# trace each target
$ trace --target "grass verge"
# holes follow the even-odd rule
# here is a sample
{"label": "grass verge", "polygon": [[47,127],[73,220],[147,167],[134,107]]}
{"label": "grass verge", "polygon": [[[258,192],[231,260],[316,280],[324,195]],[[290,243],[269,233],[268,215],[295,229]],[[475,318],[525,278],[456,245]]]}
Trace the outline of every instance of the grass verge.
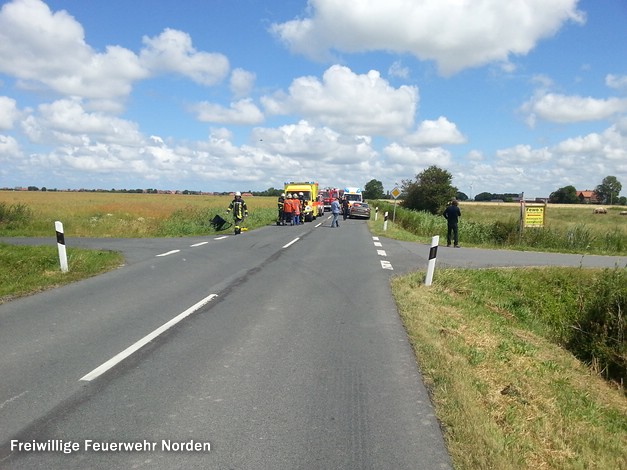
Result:
{"label": "grass verge", "polygon": [[[437,414],[443,425],[450,453],[457,469],[497,468],[502,469],[541,468],[564,469],[627,469],[627,403],[623,390],[607,382],[553,340],[561,335],[559,326],[553,325],[554,303],[543,308],[539,303],[533,315],[520,317],[521,310],[513,304],[511,299],[537,296],[536,278],[560,277],[566,273],[564,268],[511,269],[503,275],[503,270],[439,270],[436,283],[428,288],[424,286],[424,273],[416,273],[394,279],[392,285],[394,296],[425,380],[431,391]],[[577,282],[586,277],[588,270],[584,271]],[[570,297],[576,303],[577,295]]]}
{"label": "grass verge", "polygon": [[60,269],[57,246],[17,246],[0,243],[0,303],[47,289],[67,284],[111,270],[123,263],[123,258],[121,254],[107,251],[89,250],[74,248],[68,250],[68,273],[62,273]]}

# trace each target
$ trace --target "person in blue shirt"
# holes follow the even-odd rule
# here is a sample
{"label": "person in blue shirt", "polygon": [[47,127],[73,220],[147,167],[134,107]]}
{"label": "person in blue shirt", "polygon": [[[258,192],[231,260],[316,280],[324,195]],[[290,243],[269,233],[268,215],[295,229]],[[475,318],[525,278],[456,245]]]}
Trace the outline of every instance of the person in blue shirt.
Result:
{"label": "person in blue shirt", "polygon": [[331,210],[333,217],[331,224],[331,227],[339,227],[339,223],[338,220],[341,210],[341,208],[337,198],[333,198],[333,200],[331,204]]}

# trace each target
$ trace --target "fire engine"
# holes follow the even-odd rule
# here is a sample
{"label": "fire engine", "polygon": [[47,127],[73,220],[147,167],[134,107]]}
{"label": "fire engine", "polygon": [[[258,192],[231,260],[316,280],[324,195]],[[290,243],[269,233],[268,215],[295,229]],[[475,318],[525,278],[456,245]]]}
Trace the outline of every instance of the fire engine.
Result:
{"label": "fire engine", "polygon": [[324,215],[324,204],[320,199],[318,193],[318,182],[285,182],[284,187],[284,192],[297,195],[301,192],[303,193],[305,201],[305,208],[304,212],[301,216],[303,221],[310,222],[316,218]]}
{"label": "fire engine", "polygon": [[344,191],[337,188],[333,188],[329,187],[320,191],[320,196],[324,205],[324,211],[330,211],[331,205],[333,198],[341,199],[343,192]]}

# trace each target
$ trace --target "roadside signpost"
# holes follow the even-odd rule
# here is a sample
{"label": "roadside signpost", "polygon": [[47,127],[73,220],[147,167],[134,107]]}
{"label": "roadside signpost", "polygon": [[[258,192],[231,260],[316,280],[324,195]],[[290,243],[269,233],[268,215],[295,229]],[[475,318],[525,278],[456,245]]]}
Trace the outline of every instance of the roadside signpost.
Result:
{"label": "roadside signpost", "polygon": [[543,228],[545,224],[546,212],[547,203],[526,203],[523,196],[521,202],[520,218],[521,234],[525,228]]}
{"label": "roadside signpost", "polygon": [[391,193],[394,199],[393,220],[392,218],[393,224],[395,220],[395,216],[397,199],[400,195],[401,194],[401,190],[397,187],[394,187]]}

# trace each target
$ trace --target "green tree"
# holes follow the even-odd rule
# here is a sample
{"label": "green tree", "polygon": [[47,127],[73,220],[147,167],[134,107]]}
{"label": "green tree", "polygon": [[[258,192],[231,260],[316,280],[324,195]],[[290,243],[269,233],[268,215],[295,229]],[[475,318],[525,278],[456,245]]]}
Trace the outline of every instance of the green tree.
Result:
{"label": "green tree", "polygon": [[619,194],[622,189],[622,186],[615,176],[606,176],[603,180],[601,184],[596,187],[595,192],[600,202],[606,204],[613,204],[617,203],[619,198]]}
{"label": "green tree", "polygon": [[549,202],[553,203],[557,203],[574,204],[579,202],[577,196],[577,192],[575,187],[571,185],[564,187],[560,188],[554,192],[551,193],[549,197]]}
{"label": "green tree", "polygon": [[416,181],[403,181],[403,191],[405,198],[403,202],[403,206],[413,210],[429,212],[433,214],[438,214],[445,208],[448,202],[456,196],[458,189],[452,185],[452,176],[449,172],[434,165],[426,169],[416,176]]}
{"label": "green tree", "polygon": [[375,179],[371,179],[368,183],[365,184],[363,194],[363,199],[382,199],[385,195],[383,186],[382,182]]}
{"label": "green tree", "polygon": [[485,192],[484,192],[477,194],[475,197],[475,201],[489,201],[493,199],[494,199],[494,195],[491,193]]}

